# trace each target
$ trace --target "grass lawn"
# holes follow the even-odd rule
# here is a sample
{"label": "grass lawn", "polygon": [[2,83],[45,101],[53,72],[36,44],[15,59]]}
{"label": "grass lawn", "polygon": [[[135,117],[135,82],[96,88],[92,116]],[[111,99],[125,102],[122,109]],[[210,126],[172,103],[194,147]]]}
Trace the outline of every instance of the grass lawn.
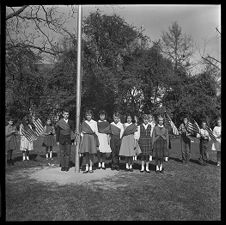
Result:
{"label": "grass lawn", "polygon": [[[220,186],[221,180],[220,168],[216,166],[216,156],[214,152],[209,152],[210,161],[207,166],[200,166],[198,163],[199,151],[197,141],[192,144],[192,161],[187,165],[183,165],[180,161],[181,157],[179,141],[177,138],[172,141],[172,148],[170,152],[170,161],[164,163],[165,174],[156,174],[154,170],[154,162],[151,163],[150,168],[152,170],[150,174],[139,172],[140,166],[139,161],[134,164],[135,171],[131,172],[124,171],[124,161],[121,159],[121,169],[116,175],[107,178],[78,185],[66,184],[68,185],[59,185],[52,183],[39,182],[26,176],[26,169],[28,172],[32,168],[41,168],[46,166],[45,153],[40,144],[40,141],[35,143],[35,149],[31,155],[31,160],[26,162],[22,162],[22,157],[20,152],[14,152],[15,165],[6,168],[6,221],[26,221],[31,220],[38,221],[43,220],[48,221],[61,220],[59,221],[74,220],[221,220],[221,213],[220,215],[221,204]],[[54,163],[58,161],[55,153],[54,158]]]}

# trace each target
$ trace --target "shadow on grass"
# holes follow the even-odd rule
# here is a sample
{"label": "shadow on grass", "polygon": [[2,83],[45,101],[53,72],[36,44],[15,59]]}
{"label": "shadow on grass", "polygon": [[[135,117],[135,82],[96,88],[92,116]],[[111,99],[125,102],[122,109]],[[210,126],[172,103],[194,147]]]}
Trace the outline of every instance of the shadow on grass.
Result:
{"label": "shadow on grass", "polygon": [[208,160],[207,163],[215,166],[217,165],[217,163],[211,160]]}
{"label": "shadow on grass", "polygon": [[174,161],[182,163],[182,160],[178,158],[174,157],[169,157],[169,160],[174,160]]}

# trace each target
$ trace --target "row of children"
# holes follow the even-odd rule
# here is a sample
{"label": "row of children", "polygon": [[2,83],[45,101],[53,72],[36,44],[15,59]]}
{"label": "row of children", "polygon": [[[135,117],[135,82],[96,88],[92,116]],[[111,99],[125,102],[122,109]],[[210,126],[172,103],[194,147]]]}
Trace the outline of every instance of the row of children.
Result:
{"label": "row of children", "polygon": [[[33,124],[29,117],[25,116],[19,126],[19,131],[17,128],[14,123],[13,117],[12,119],[11,116],[8,120],[8,124],[5,129],[6,141],[7,165],[13,165],[14,163],[12,159],[12,155],[13,151],[17,149],[17,138],[19,134],[20,140],[20,151],[22,151],[23,157],[22,155],[23,161],[28,160],[29,160],[29,152],[34,149],[33,145],[33,141],[28,140],[26,136],[24,135],[23,130],[27,130],[28,128],[34,130],[35,130],[35,126],[33,126]],[[52,159],[53,153],[53,147],[55,143],[55,137],[54,139],[55,131],[54,127],[52,124],[50,119],[47,119],[46,125],[44,127],[44,134],[43,145],[46,149],[46,156],[47,160],[48,158]]]}
{"label": "row of children", "polygon": [[[132,118],[131,114],[126,116],[126,123],[122,124],[120,121],[120,114],[117,112],[113,114],[113,121],[110,125],[106,119],[106,115],[105,111],[101,111],[97,122],[93,120],[93,114],[91,110],[88,110],[85,115],[86,119],[81,126],[81,139],[80,152],[83,156],[83,162],[86,168],[84,173],[93,172],[93,163],[94,155],[98,156],[98,168],[105,168],[106,153],[112,153],[112,169],[119,170],[119,157],[123,155],[126,159],[126,170],[132,171],[133,159],[134,161],[139,154],[141,159],[141,172],[150,172],[149,168],[149,164],[154,155],[156,162],[156,171],[163,172],[163,164],[164,158],[167,162],[169,155],[170,141],[168,129],[164,125],[162,116],[158,118],[158,124],[155,123],[152,116],[144,114],[142,117],[143,123],[139,124],[137,117]],[[61,159],[60,162],[62,171],[69,171],[69,162],[71,147],[75,138],[73,121],[68,120],[69,112],[64,110],[62,119],[57,122],[55,129],[48,118],[44,131],[44,138],[43,145],[46,149],[46,158],[52,158],[52,146],[55,144],[54,135],[56,132],[56,141],[59,146]],[[188,163],[190,159],[191,149],[191,136],[186,127],[188,119],[184,118],[183,122],[180,126],[179,131],[181,135],[181,141],[182,163]],[[200,132],[197,136],[200,140],[200,164],[205,165],[208,159],[207,155],[208,145],[210,138],[209,134],[206,129],[206,122],[203,122]],[[6,129],[6,145],[8,152],[8,163],[12,163],[12,152],[16,147],[16,130],[11,118]],[[29,160],[29,151],[33,149],[33,142],[28,141],[21,131],[24,127],[28,126],[33,128],[27,117],[20,126],[19,133],[21,137],[20,149],[23,153],[23,160]],[[212,150],[217,150],[217,165],[220,166],[221,119],[217,119],[217,125],[212,132],[218,141],[213,143]]]}
{"label": "row of children", "polygon": [[[164,156],[167,161],[168,160],[169,152],[168,153],[169,138],[168,131],[164,126],[162,117],[158,117],[158,125],[156,126],[152,119],[152,117],[145,114],[142,116],[143,122],[142,124],[138,126],[136,117],[134,123],[131,115],[127,115],[126,119],[126,123],[122,124],[120,121],[120,115],[117,111],[113,115],[113,122],[109,123],[106,119],[106,112],[102,110],[99,114],[99,119],[97,122],[93,120],[93,114],[91,110],[87,110],[85,114],[85,119],[81,126],[81,138],[80,153],[83,157],[83,164],[85,165],[85,169],[84,173],[93,172],[93,165],[95,154],[98,158],[98,168],[105,169],[106,154],[111,152],[112,158],[111,170],[119,170],[119,157],[122,156],[126,158],[126,170],[132,171],[133,160],[140,154],[141,160],[141,168],[140,172],[145,172],[150,173],[149,164],[154,154],[156,161],[156,172],[163,172],[163,164]],[[74,129],[72,121],[68,120],[69,113],[65,110],[63,113],[63,118],[56,124],[56,139],[61,151],[61,171],[69,171],[70,141],[70,134]]]}
{"label": "row of children", "polygon": [[[162,116],[158,117],[158,123],[155,124],[151,115],[144,114],[142,117],[143,122],[139,125],[136,117],[135,116],[133,123],[131,115],[127,115],[125,124],[120,123],[120,115],[117,111],[113,115],[113,122],[109,124],[107,120],[105,111],[101,111],[97,122],[93,120],[93,114],[91,110],[88,110],[85,115],[85,120],[81,126],[81,141],[80,152],[83,156],[83,162],[85,165],[85,169],[84,173],[93,172],[93,167],[94,155],[97,155],[99,160],[98,167],[105,169],[105,159],[107,153],[111,152],[112,156],[112,170],[119,170],[119,157],[123,155],[126,159],[126,170],[132,171],[133,160],[139,155],[141,159],[141,172],[150,172],[149,167],[149,162],[152,161],[152,157],[154,156],[156,161],[156,172],[163,172],[163,164],[164,158],[167,162],[169,155],[170,139],[168,129],[164,125]],[[190,159],[191,149],[191,134],[187,129],[188,118],[184,118],[183,122],[178,129],[181,136],[181,141],[182,163],[188,163]],[[200,138],[200,161],[203,166],[207,160],[207,143],[210,139],[209,134],[206,130],[206,122],[202,122],[202,128],[197,136]],[[218,123],[213,132],[217,140],[212,149],[217,151],[217,165],[220,166],[221,121],[220,119],[216,122]],[[58,129],[57,141],[59,142],[59,136],[64,136],[63,131],[64,130],[63,125],[67,124],[69,113],[64,111],[61,121],[62,125]],[[63,170],[68,171],[68,163],[64,164],[61,164]],[[70,148],[69,139],[69,135],[70,131],[68,129],[68,149]],[[61,142],[60,149],[63,149],[64,142]],[[67,125],[67,129],[71,128]]]}

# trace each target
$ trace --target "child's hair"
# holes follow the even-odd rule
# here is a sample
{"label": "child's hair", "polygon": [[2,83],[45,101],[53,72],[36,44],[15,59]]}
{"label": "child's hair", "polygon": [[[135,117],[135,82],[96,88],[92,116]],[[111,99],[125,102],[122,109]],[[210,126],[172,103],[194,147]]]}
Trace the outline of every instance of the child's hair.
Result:
{"label": "child's hair", "polygon": [[116,110],[113,114],[113,117],[119,117],[120,119],[120,113],[117,111]]}
{"label": "child's hair", "polygon": [[129,113],[127,114],[126,115],[125,119],[127,123],[127,118],[130,116],[132,120],[132,122],[134,122],[134,118],[131,113]]}
{"label": "child's hair", "polygon": [[105,115],[106,118],[107,114],[105,110],[100,110],[99,113],[99,115]]}
{"label": "child's hair", "polygon": [[46,119],[46,124],[47,126],[47,121],[50,120],[50,125],[54,124],[53,123],[51,119],[49,118]]}
{"label": "child's hair", "polygon": [[85,116],[90,115],[93,117],[93,111],[89,109],[90,110],[86,110],[85,115]]}
{"label": "child's hair", "polygon": [[7,116],[7,122],[13,121],[14,123],[14,118],[9,116],[8,118]]}
{"label": "child's hair", "polygon": [[24,126],[25,126],[29,123],[29,119],[28,116],[24,116],[22,119],[22,121],[21,121]]}
{"label": "child's hair", "polygon": [[69,109],[68,108],[64,108],[62,112],[62,113],[67,112],[65,113],[69,113]]}
{"label": "child's hair", "polygon": [[148,120],[149,118],[147,114],[143,114],[142,117],[143,120]]}

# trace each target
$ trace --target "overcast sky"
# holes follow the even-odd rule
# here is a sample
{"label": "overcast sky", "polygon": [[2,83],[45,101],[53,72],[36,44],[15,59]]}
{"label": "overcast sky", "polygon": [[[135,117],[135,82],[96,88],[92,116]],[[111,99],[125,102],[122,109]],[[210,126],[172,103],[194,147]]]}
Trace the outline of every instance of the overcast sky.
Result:
{"label": "overcast sky", "polygon": [[[100,9],[101,13],[111,15],[115,13],[124,19],[128,24],[133,25],[139,28],[142,26],[145,31],[144,32],[153,42],[160,38],[163,31],[168,31],[169,26],[176,21],[182,29],[182,33],[185,33],[191,36],[194,42],[196,52],[193,56],[194,61],[201,59],[200,54],[209,55],[219,60],[220,60],[221,48],[221,39],[220,34],[216,31],[216,27],[221,33],[221,5],[197,5],[189,5],[163,4],[159,5],[153,4],[148,4],[132,5],[127,4],[127,5],[82,5],[83,15],[83,19],[89,15],[90,13]],[[67,27],[70,27],[71,32],[76,32],[76,15],[75,18],[71,18],[67,23]],[[71,9],[71,7],[66,5],[57,5],[62,13],[67,14]]]}
{"label": "overcast sky", "polygon": [[182,32],[192,36],[193,40],[194,40],[196,52],[194,56],[195,59],[200,58],[199,49],[202,53],[205,45],[205,53],[217,58],[220,59],[220,53],[221,55],[220,47],[220,34],[216,30],[217,27],[221,33],[221,5],[173,5],[175,4],[167,5],[156,5],[148,4],[146,5],[83,5],[83,13],[84,17],[88,15],[91,11],[95,11],[98,7],[102,13],[111,14],[115,13],[119,15],[124,18],[126,22],[137,27],[142,26],[145,30],[145,34],[151,38],[151,40],[158,40],[160,37],[163,31],[167,31],[170,25],[176,20],[182,28]]}

